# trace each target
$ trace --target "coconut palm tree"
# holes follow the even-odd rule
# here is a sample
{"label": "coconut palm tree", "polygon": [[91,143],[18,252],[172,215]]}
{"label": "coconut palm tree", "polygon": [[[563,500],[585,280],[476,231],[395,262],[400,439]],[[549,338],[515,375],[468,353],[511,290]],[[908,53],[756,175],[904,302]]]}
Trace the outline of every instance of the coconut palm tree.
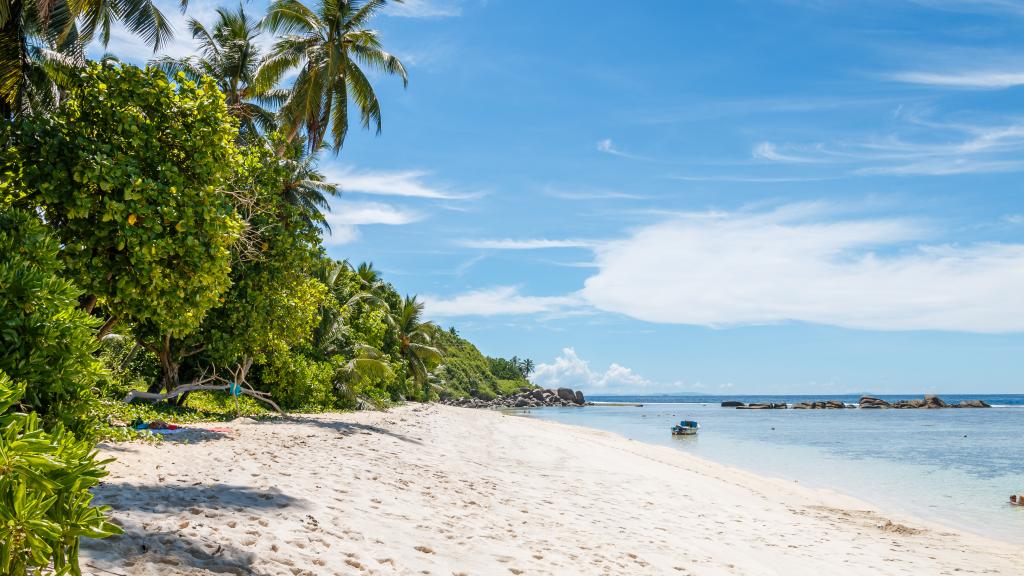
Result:
{"label": "coconut palm tree", "polygon": [[331,229],[323,212],[330,209],[329,197],[340,196],[339,188],[336,184],[327,182],[323,174],[317,170],[318,155],[307,150],[299,141],[293,144],[295,149],[281,160],[288,170],[288,175],[283,191],[286,201],[300,209],[307,224],[320,226],[330,233]]}
{"label": "coconut palm tree", "polygon": [[210,29],[194,18],[188,19],[188,27],[194,39],[199,40],[198,55],[180,59],[163,57],[150,62],[172,76],[182,71],[190,80],[198,80],[205,75],[214,78],[224,95],[229,112],[239,120],[239,143],[255,143],[261,133],[268,133],[276,129],[274,109],[286,101],[287,91],[273,88],[257,91],[253,84],[262,56],[256,39],[260,33],[258,21],[251,19],[240,4],[236,10],[217,8],[218,19]]}
{"label": "coconut palm tree", "polygon": [[534,362],[528,358],[523,361],[521,365],[523,377],[525,379],[534,371],[535,367]]}
{"label": "coconut palm tree", "polygon": [[256,84],[263,89],[272,88],[290,69],[300,69],[289,95],[280,112],[290,141],[303,129],[308,139],[307,144],[311,151],[318,150],[329,132],[331,149],[336,153],[341,149],[349,127],[348,114],[349,99],[358,109],[363,127],[369,129],[372,124],[379,134],[382,127],[379,101],[364,71],[363,67],[401,77],[405,86],[408,81],[407,72],[400,60],[384,50],[376,31],[367,27],[372,17],[387,5],[387,0],[323,0],[314,11],[298,0],[274,0],[262,24],[269,30],[283,35],[259,69]]}
{"label": "coconut palm tree", "polygon": [[[141,36],[155,50],[173,35],[165,17],[152,0],[0,0],[0,117],[6,118],[43,110],[57,102],[61,89],[66,87],[75,69],[84,64],[84,46],[97,37],[105,47],[109,41],[112,24],[120,23],[130,31]],[[182,9],[188,4],[182,0]]]}
{"label": "coconut palm tree", "polygon": [[392,321],[397,330],[400,342],[400,352],[408,367],[409,373],[421,393],[423,401],[428,401],[430,393],[429,384],[430,370],[442,360],[442,353],[432,345],[431,332],[437,327],[431,322],[422,321],[422,316],[424,305],[414,296],[405,296],[401,308],[391,315]]}

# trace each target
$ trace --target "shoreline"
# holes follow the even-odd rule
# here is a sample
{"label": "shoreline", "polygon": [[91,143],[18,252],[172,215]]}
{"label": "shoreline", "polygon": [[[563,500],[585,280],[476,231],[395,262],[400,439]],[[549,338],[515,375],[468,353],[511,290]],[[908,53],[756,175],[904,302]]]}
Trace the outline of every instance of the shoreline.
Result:
{"label": "shoreline", "polygon": [[408,405],[388,411],[313,415],[255,424],[229,424],[232,433],[192,438],[191,433],[154,445],[135,443],[103,446],[103,454],[118,457],[105,484],[97,489],[97,502],[114,506],[113,516],[126,527],[126,536],[104,541],[83,540],[82,566],[85,574],[411,574],[426,570],[432,574],[946,574],[978,572],[1019,575],[1024,555],[1009,544],[912,517],[889,513],[847,496],[749,472],[670,448],[635,441],[601,430],[486,411],[430,405]]}

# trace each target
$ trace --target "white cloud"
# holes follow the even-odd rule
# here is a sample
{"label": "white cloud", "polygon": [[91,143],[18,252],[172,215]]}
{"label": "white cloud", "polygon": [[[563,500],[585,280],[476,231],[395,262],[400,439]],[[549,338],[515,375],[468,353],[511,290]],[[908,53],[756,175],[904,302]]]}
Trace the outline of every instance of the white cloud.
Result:
{"label": "white cloud", "polygon": [[332,209],[324,215],[331,228],[331,234],[325,234],[325,243],[331,245],[339,245],[349,243],[359,238],[358,226],[366,225],[403,225],[413,223],[423,219],[423,215],[415,211],[399,208],[386,204],[374,202],[359,202],[337,201],[332,203]]}
{"label": "white cloud", "polygon": [[583,390],[587,393],[617,393],[642,391],[650,387],[651,381],[636,373],[632,369],[613,362],[605,371],[595,371],[590,367],[589,362],[579,357],[573,347],[565,347],[560,356],[554,359],[551,364],[542,363],[537,366],[530,380],[535,384],[547,388],[565,387]]}
{"label": "white cloud", "polygon": [[565,296],[527,296],[520,294],[519,289],[513,286],[503,286],[467,292],[450,298],[434,296],[425,296],[426,316],[431,317],[488,316],[524,314],[557,313],[580,304],[578,297],[573,295]]}
{"label": "white cloud", "polygon": [[397,171],[355,171],[347,168],[339,169],[324,166],[323,171],[327,180],[338,184],[344,193],[361,193],[365,194],[451,200],[475,198],[480,195],[462,194],[455,193],[438,186],[429,184],[423,180],[430,172],[417,170]]}
{"label": "white cloud", "polygon": [[1003,218],[1007,223],[1015,225],[1024,225],[1024,214],[1010,214],[1003,217]]}
{"label": "white cloud", "polygon": [[769,142],[763,142],[756,145],[752,151],[753,158],[782,162],[793,163],[810,163],[818,161],[814,159],[780,152],[776,144]]}
{"label": "white cloud", "polygon": [[888,77],[899,82],[931,86],[957,88],[980,89],[1004,89],[1024,85],[1024,71],[968,71],[948,73],[920,72],[909,71],[892,74]]}
{"label": "white cloud", "polygon": [[587,280],[581,294],[587,303],[599,309],[619,313],[650,322],[720,326],[762,324],[797,321],[863,329],[890,330],[938,330],[996,332],[1024,331],[1024,244],[983,243],[970,245],[921,244],[928,236],[927,229],[910,221],[879,219],[833,219],[818,205],[792,205],[767,213],[740,212],[696,217],[681,216],[642,228],[624,239],[602,243],[595,253],[599,272]]}
{"label": "white cloud", "polygon": [[595,241],[575,239],[562,239],[558,240],[546,239],[527,239],[523,240],[507,239],[498,239],[492,240],[485,239],[481,240],[465,240],[458,243],[462,246],[469,248],[503,250],[526,250],[568,248],[589,248],[595,245]]}
{"label": "white cloud", "polygon": [[649,196],[639,194],[629,193],[611,190],[596,190],[568,191],[560,190],[550,187],[545,187],[544,192],[547,195],[556,198],[568,200],[594,200],[615,199],[638,200],[648,199]]}
{"label": "white cloud", "polygon": [[641,157],[622,151],[616,147],[610,138],[600,139],[596,144],[596,149],[601,152],[621,157],[637,159]]}
{"label": "white cloud", "polygon": [[753,156],[781,163],[799,163],[844,164],[854,168],[850,173],[864,175],[878,174],[939,175],[1021,171],[1024,165],[1019,159],[1024,150],[1024,125],[1017,120],[999,124],[973,124],[940,122],[902,112],[899,116],[907,122],[902,132],[876,137],[809,146],[764,142],[755,147]]}
{"label": "white cloud", "polygon": [[405,0],[401,3],[393,2],[386,7],[385,13],[391,16],[414,18],[439,18],[460,16],[462,12],[461,2],[450,0]]}

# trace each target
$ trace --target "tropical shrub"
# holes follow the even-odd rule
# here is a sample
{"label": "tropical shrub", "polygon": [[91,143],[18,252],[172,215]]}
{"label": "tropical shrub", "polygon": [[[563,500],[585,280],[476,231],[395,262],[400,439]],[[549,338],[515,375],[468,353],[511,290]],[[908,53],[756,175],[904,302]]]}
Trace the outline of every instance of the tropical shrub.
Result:
{"label": "tropical shrub", "polygon": [[105,519],[106,506],[91,506],[92,495],[88,490],[107,474],[102,465],[109,461],[97,461],[93,445],[87,440],[77,439],[59,424],[49,432],[45,432],[36,413],[7,412],[19,404],[26,388],[24,383],[12,381],[7,374],[0,372],[0,497],[0,573],[13,576],[41,573],[50,564],[57,574],[81,574],[78,565],[78,550],[80,537],[100,538],[121,533],[121,529]]}
{"label": "tropical shrub", "polygon": [[266,363],[259,372],[260,387],[271,394],[275,401],[285,409],[297,409],[303,411],[313,411],[332,408],[336,406],[334,391],[334,380],[335,368],[331,362],[318,361],[295,351],[271,354]]}
{"label": "tropical shrub", "polygon": [[93,426],[88,414],[95,403],[92,390],[102,376],[99,364],[93,355],[99,345],[94,333],[98,322],[78,308],[79,289],[59,275],[63,267],[57,255],[59,247],[39,218],[26,211],[8,209],[0,211],[0,351],[0,369],[27,388],[20,402],[22,407],[38,413],[47,429],[58,423],[81,435],[88,433]]}
{"label": "tropical shrub", "polygon": [[191,82],[181,75],[175,84],[157,69],[90,63],[53,112],[29,118],[20,123],[11,138],[20,158],[3,155],[5,163],[20,162],[20,166],[1,166],[0,171],[19,178],[21,190],[5,190],[2,196],[40,209],[60,241],[69,276],[104,307],[111,318],[153,322],[160,330],[183,334],[195,329],[229,284],[230,250],[241,228],[229,195],[222,189],[238,161],[234,142],[237,128],[214,81]]}

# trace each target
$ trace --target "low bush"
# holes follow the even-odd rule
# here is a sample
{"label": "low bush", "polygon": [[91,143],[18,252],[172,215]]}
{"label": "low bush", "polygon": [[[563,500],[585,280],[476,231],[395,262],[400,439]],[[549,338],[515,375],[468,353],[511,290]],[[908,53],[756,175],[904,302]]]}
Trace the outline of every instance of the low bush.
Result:
{"label": "low bush", "polygon": [[108,461],[96,461],[96,452],[90,440],[77,439],[59,423],[49,432],[45,431],[36,413],[8,412],[22,400],[26,388],[24,383],[15,383],[5,373],[0,372],[0,497],[0,574],[15,576],[39,573],[50,565],[57,574],[79,574],[78,551],[80,537],[100,538],[121,533],[119,527],[106,520],[107,507],[91,505],[92,496],[88,490],[107,474],[103,467]]}
{"label": "low bush", "polygon": [[0,211],[0,346],[0,368],[13,380],[25,384],[25,392],[20,401],[24,409],[38,413],[47,428],[59,423],[80,436],[92,434],[95,423],[90,413],[95,404],[93,389],[102,379],[101,367],[93,354],[98,348],[95,332],[99,322],[78,308],[79,289],[60,275],[64,267],[58,257],[58,244],[35,214],[24,210],[7,209]]}

